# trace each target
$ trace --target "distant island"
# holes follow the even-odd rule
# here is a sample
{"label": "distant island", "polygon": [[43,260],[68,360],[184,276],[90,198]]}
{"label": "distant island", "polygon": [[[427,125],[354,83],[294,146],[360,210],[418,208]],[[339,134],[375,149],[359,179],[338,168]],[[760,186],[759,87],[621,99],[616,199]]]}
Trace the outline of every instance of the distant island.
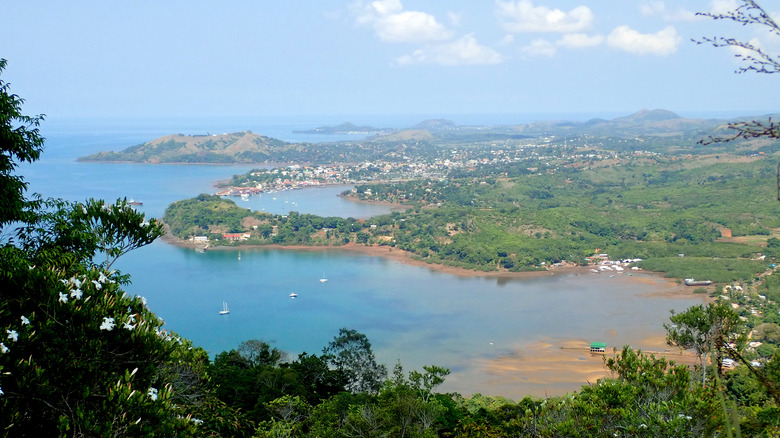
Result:
{"label": "distant island", "polygon": [[382,129],[369,126],[357,126],[349,122],[345,122],[335,126],[322,126],[317,128],[305,130],[295,130],[294,133],[311,134],[372,134],[386,131]]}

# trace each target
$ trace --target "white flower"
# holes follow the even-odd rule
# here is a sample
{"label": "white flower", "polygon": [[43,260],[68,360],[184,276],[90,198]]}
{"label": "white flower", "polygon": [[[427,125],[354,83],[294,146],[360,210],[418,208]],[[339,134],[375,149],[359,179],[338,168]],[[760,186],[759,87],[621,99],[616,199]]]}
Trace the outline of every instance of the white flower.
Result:
{"label": "white flower", "polygon": [[142,305],[146,306],[147,302],[147,301],[144,296],[136,295],[136,298],[140,300],[142,304]]}
{"label": "white flower", "polygon": [[69,280],[76,288],[80,288],[80,287],[82,283],[78,278],[74,277],[73,277]]}
{"label": "white flower", "polygon": [[59,280],[65,285],[67,285],[69,282],[69,280],[63,279]]}
{"label": "white flower", "polygon": [[108,280],[108,276],[107,278],[103,272],[100,272],[100,274],[98,280],[101,283],[106,283]]}
{"label": "white flower", "polygon": [[29,325],[30,323],[29,319],[24,316],[21,316],[21,321],[22,325]]}
{"label": "white flower", "polygon": [[114,318],[106,317],[104,317],[100,329],[103,330],[112,331],[115,326]]}
{"label": "white flower", "polygon": [[1,397],[4,393],[0,387],[0,395]]}
{"label": "white flower", "polygon": [[67,303],[68,301],[68,295],[61,292],[59,294],[59,301],[63,303]]}
{"label": "white flower", "polygon": [[156,401],[158,397],[158,391],[156,388],[150,387],[148,393],[149,397],[154,401]]}
{"label": "white flower", "polygon": [[78,300],[79,299],[82,297],[83,293],[80,289],[75,289],[75,290],[71,292],[70,296]]}
{"label": "white flower", "polygon": [[87,214],[87,210],[85,206],[83,205],[81,205],[81,207],[83,214],[87,215],[85,214]]}
{"label": "white flower", "polygon": [[7,338],[15,342],[18,340],[18,332],[14,330],[6,330],[8,335]]}
{"label": "white flower", "polygon": [[135,314],[132,314],[128,315],[128,322],[133,323],[135,322]]}
{"label": "white flower", "polygon": [[203,420],[196,418],[191,418],[190,421],[194,423],[199,425],[203,423]]}
{"label": "white flower", "polygon": [[123,328],[128,330],[132,330],[136,327],[128,322],[126,322],[125,324],[124,322]]}
{"label": "white flower", "polygon": [[0,353],[6,353],[10,350],[2,343],[0,343]]}
{"label": "white flower", "polygon": [[102,284],[96,280],[92,280],[92,282],[95,286],[96,290],[101,290],[102,288]]}

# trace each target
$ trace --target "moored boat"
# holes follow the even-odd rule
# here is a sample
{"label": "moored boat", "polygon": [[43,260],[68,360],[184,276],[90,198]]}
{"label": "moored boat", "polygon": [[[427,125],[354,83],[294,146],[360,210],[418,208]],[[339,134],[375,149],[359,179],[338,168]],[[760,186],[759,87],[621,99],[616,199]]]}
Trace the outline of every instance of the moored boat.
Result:
{"label": "moored boat", "polygon": [[713,281],[709,280],[696,280],[692,278],[688,278],[684,280],[685,285],[690,286],[704,286],[711,285]]}

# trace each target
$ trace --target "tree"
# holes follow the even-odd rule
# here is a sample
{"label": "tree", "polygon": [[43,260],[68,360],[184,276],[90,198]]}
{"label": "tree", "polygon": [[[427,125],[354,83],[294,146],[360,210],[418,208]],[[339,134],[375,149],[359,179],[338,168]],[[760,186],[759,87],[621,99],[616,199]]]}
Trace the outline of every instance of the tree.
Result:
{"label": "tree", "polygon": [[702,371],[702,384],[706,383],[707,356],[711,353],[715,354],[713,362],[717,366],[717,370],[720,374],[722,367],[722,353],[732,344],[736,344],[744,340],[744,335],[741,331],[742,326],[737,314],[729,307],[723,304],[710,303],[706,305],[696,305],[676,315],[672,310],[671,324],[663,323],[667,333],[667,344],[682,348],[694,350],[700,359]]}
{"label": "tree", "polygon": [[[114,260],[126,252],[151,242],[162,234],[162,227],[131,208],[122,199],[110,206],[100,201],[91,200],[84,203],[71,203],[60,200],[24,199],[24,179],[13,173],[19,162],[36,160],[42,151],[43,141],[36,128],[43,117],[28,117],[21,114],[22,99],[9,93],[7,84],[0,82],[0,197],[0,226],[4,227],[5,242],[0,245],[0,334],[0,422],[3,436],[171,436],[194,435],[198,424],[189,414],[200,395],[189,390],[186,397],[175,398],[174,389],[184,385],[173,365],[194,364],[203,358],[202,350],[192,348],[189,342],[162,328],[163,323],[146,305],[145,298],[128,296],[121,288],[130,281],[128,276],[109,269]],[[98,253],[107,255],[104,263],[95,262]],[[0,72],[7,62],[0,59]]]}
{"label": "tree", "polygon": [[[23,114],[21,108],[24,100],[18,96],[10,93],[9,84],[0,79],[0,200],[0,230],[11,222],[25,218],[30,209],[35,207],[36,203],[25,199],[24,194],[27,185],[21,176],[13,173],[20,162],[32,162],[38,159],[43,149],[44,139],[40,134],[38,127],[45,116],[27,116]],[[4,71],[7,64],[6,59],[0,59],[0,74]]]}
{"label": "tree", "polygon": [[348,381],[346,389],[354,393],[364,392],[375,395],[381,388],[387,373],[386,365],[377,363],[367,336],[353,329],[341,328],[339,334],[322,350],[325,354],[330,355],[330,363],[338,370],[344,373]]}
{"label": "tree", "polygon": [[[780,73],[780,56],[768,53],[757,44],[740,40],[730,37],[706,37],[694,42],[701,44],[710,44],[716,47],[728,47],[736,49],[735,57],[746,64],[736,69],[737,73],[753,72],[767,74]],[[740,5],[731,11],[717,14],[706,12],[696,14],[718,20],[728,20],[744,25],[756,25],[776,37],[780,36],[780,27],[764,9],[752,0],[741,0]],[[725,137],[710,137],[701,143],[725,142],[739,139],[764,138],[780,139],[780,125],[770,118],[766,121],[748,121],[729,123],[726,127],[735,133]]]}
{"label": "tree", "polygon": [[286,354],[283,352],[275,348],[271,348],[269,344],[263,341],[255,339],[244,341],[239,345],[237,350],[238,354],[245,358],[251,366],[275,366],[285,358]]}
{"label": "tree", "polygon": [[289,364],[290,368],[296,372],[297,374],[306,398],[309,403],[313,405],[334,395],[343,391],[347,381],[343,373],[338,370],[330,369],[328,365],[328,356],[322,356],[310,355],[306,353],[301,353],[296,361]]}

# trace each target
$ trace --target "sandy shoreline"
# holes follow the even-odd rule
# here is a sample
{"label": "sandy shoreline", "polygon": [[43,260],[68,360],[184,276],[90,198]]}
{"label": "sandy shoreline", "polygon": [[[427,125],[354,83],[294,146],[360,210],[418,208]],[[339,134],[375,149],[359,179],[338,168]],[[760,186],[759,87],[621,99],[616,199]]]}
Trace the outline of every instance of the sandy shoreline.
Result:
{"label": "sandy shoreline", "polygon": [[[510,353],[493,358],[479,359],[473,375],[461,376],[461,381],[447,381],[445,385],[446,389],[458,392],[461,386],[472,387],[476,379],[484,394],[495,394],[500,393],[514,400],[518,400],[527,395],[538,397],[555,396],[579,390],[583,385],[594,384],[601,378],[612,377],[604,365],[604,357],[610,358],[616,356],[612,348],[608,348],[606,354],[591,354],[588,350],[589,343],[584,339],[555,339],[545,338],[528,344],[516,349]],[[692,365],[697,362],[697,357],[692,353],[667,346],[663,335],[643,340],[639,343],[647,348],[644,352],[658,357],[663,356],[680,364]],[[617,348],[618,354],[622,348]]]}

